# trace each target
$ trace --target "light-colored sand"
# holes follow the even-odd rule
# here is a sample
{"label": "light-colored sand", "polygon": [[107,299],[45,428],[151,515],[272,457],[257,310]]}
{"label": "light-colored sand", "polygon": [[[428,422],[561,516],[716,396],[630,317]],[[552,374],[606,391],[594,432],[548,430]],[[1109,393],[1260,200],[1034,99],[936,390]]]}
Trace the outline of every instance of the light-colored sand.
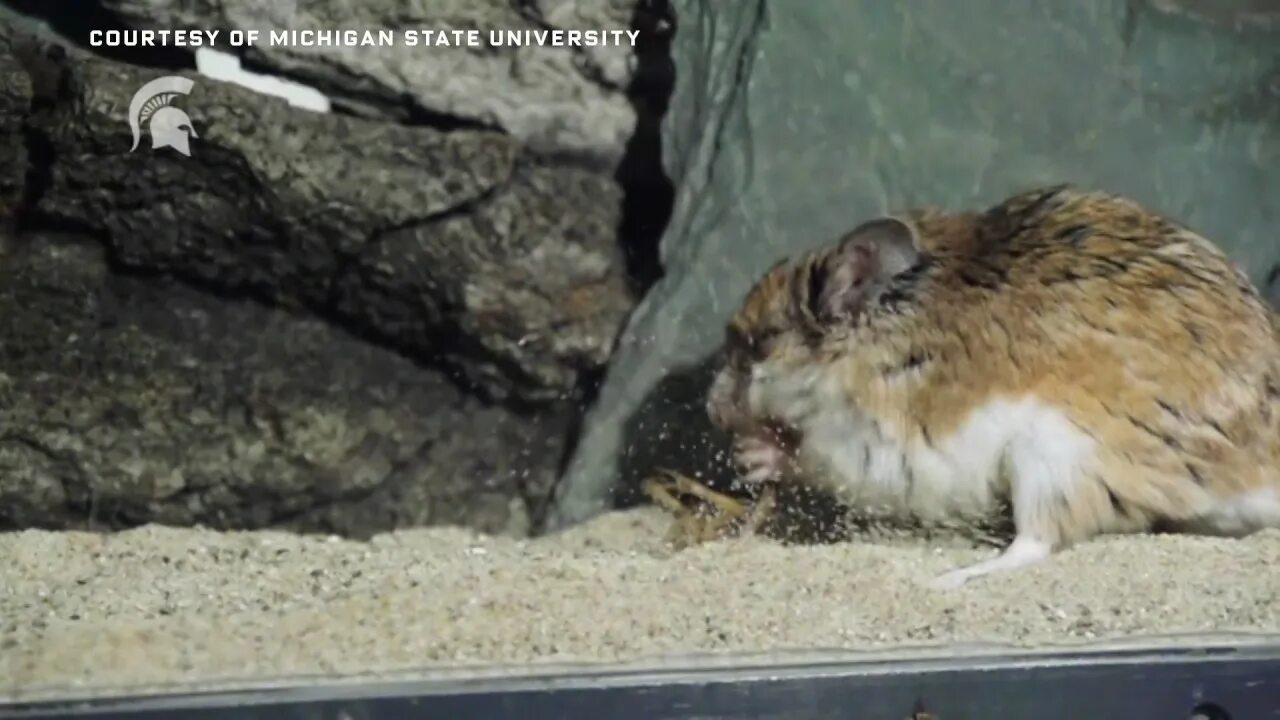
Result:
{"label": "light-colored sand", "polygon": [[9,699],[142,691],[178,682],[212,686],[316,675],[402,671],[439,665],[633,660],[673,653],[834,648],[864,649],[958,642],[995,642],[1029,646],[1156,634],[1280,631],[1280,532],[1270,531],[1243,540],[1173,537],[1111,538],[1080,546],[1033,570],[985,579],[958,591],[936,593],[921,586],[928,577],[990,551],[962,547],[934,548],[915,542],[786,547],[764,540],[736,540],[669,554],[659,544],[669,518],[648,509],[610,515],[560,536],[524,543],[449,530],[404,531],[361,543],[269,533],[221,533],[151,527],[113,535],[26,532],[0,537],[0,695]]}

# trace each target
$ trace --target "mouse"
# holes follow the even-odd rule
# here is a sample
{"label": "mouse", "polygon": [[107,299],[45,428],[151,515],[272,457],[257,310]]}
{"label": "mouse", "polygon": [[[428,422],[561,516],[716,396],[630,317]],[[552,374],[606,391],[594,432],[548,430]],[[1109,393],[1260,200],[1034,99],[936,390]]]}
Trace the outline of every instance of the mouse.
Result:
{"label": "mouse", "polygon": [[983,209],[916,209],[870,218],[822,246],[779,261],[754,283],[726,325],[705,401],[711,423],[733,439],[734,457],[745,484],[801,482],[871,516],[945,526],[1011,514],[1012,538],[995,556],[928,579],[933,588],[957,588],[978,577],[1032,566],[1071,546],[1107,534],[1177,532],[1239,537],[1280,523],[1280,322],[1245,272],[1207,237],[1127,196],[1061,183],[1019,192]]}

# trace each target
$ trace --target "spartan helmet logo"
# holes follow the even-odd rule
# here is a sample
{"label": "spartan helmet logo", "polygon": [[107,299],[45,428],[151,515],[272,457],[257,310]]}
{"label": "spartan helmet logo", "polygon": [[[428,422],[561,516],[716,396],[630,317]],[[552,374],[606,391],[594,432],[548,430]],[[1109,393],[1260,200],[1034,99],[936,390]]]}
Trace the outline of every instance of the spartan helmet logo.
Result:
{"label": "spartan helmet logo", "polygon": [[133,145],[130,152],[137,149],[141,138],[140,129],[142,124],[146,123],[151,136],[153,149],[171,147],[185,156],[190,156],[189,139],[198,137],[188,115],[183,110],[169,105],[180,95],[188,95],[194,84],[193,80],[178,76],[166,76],[148,82],[137,91],[131,100],[128,117],[133,136]]}

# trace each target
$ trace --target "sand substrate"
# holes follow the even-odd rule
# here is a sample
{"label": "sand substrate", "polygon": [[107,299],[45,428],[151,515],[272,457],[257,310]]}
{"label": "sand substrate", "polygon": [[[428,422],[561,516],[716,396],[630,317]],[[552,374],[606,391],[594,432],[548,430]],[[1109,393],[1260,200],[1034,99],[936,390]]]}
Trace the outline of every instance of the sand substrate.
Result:
{"label": "sand substrate", "polygon": [[1032,646],[1145,635],[1280,632],[1280,532],[1268,531],[1243,540],[1167,536],[1110,538],[1083,545],[1031,570],[979,580],[959,590],[942,592],[922,587],[935,574],[993,551],[958,544],[942,547],[917,540],[788,547],[763,539],[730,540],[672,554],[660,542],[670,519],[652,508],[608,515],[559,536],[524,542],[448,529],[397,532],[364,543],[270,532],[232,533],[152,527],[108,535],[27,531],[0,536],[0,696],[11,700],[144,692],[168,686],[207,688],[311,676],[398,672],[444,665],[616,661],[712,651],[779,651],[798,648],[858,649],[979,642]]}

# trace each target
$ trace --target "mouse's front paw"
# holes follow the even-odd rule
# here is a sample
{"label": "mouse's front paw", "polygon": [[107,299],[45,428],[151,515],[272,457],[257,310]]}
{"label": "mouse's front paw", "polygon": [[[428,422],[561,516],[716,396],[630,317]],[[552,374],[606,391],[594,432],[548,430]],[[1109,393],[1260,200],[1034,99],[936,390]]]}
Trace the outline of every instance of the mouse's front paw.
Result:
{"label": "mouse's front paw", "polygon": [[740,479],[743,483],[753,484],[778,481],[782,479],[790,460],[788,453],[776,443],[756,437],[745,437],[738,440],[735,447],[735,458],[743,473]]}

